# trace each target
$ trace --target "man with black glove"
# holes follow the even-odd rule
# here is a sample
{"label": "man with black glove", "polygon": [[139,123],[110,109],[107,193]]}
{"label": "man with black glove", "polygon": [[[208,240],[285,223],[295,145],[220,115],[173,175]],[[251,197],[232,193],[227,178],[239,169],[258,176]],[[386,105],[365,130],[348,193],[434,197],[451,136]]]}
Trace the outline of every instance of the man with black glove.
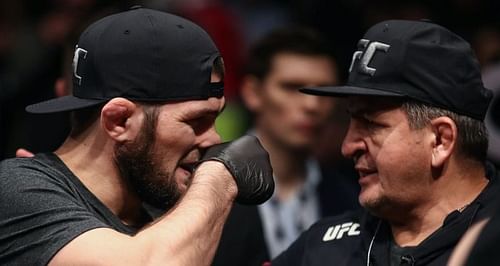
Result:
{"label": "man with black glove", "polygon": [[261,145],[258,139],[254,136],[246,135],[232,142],[211,146],[203,157],[204,161],[209,160],[214,160],[222,162],[232,174],[235,179],[238,189],[238,194],[236,201],[242,204],[261,204],[270,198],[274,190],[274,183],[272,169],[267,151]]}
{"label": "man with black glove", "polygon": [[[224,107],[223,86],[224,67],[219,53],[208,34],[190,21],[165,13],[138,7],[129,11],[105,17],[88,27],[81,36],[73,60],[73,95],[55,99],[29,106],[26,110],[32,113],[72,112],[72,130],[65,143],[53,153],[37,154],[33,157],[11,159],[0,162],[0,261],[5,265],[209,265],[216,249],[224,223],[234,200],[248,204],[262,203],[270,197],[274,188],[268,154],[254,137],[246,136],[233,142],[217,145],[221,139],[215,130],[214,121]],[[158,218],[157,208],[169,211]]]}

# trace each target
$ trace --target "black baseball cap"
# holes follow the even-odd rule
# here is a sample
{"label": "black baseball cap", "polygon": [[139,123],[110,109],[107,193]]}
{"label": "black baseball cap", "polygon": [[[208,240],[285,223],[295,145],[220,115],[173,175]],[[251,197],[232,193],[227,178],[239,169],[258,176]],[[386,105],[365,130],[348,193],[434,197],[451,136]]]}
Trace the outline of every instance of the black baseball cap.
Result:
{"label": "black baseball cap", "polygon": [[101,104],[115,97],[122,97],[132,100],[150,102],[159,102],[177,100],[195,100],[223,96],[223,82],[210,83],[213,62],[221,55],[207,33],[201,28],[192,22],[175,15],[136,6],[127,11],[102,18],[88,27],[81,35],[73,58],[73,94],[28,106],[26,110],[32,113],[50,113],[74,110]]}
{"label": "black baseball cap", "polygon": [[308,88],[300,89],[305,93],[317,95],[337,96],[356,95],[398,97],[402,97],[411,99],[458,113],[479,120],[483,120],[493,93],[484,87],[481,79],[480,66],[469,44],[462,38],[443,27],[428,21],[389,20],[376,24],[368,30],[358,44],[358,50],[353,54],[348,81],[345,86],[335,86]]}

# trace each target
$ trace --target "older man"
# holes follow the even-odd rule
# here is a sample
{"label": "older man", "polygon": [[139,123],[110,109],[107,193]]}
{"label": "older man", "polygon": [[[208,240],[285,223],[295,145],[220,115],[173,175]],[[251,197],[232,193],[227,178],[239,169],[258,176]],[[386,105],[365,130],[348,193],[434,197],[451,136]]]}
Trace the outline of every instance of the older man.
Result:
{"label": "older man", "polygon": [[358,44],[358,50],[353,54],[347,86],[337,87],[309,88],[302,90],[309,94],[347,97],[351,122],[343,143],[342,154],[354,160],[361,187],[359,202],[366,210],[325,219],[314,225],[274,261],[272,265],[445,265],[456,243],[471,224],[491,215],[499,190],[499,184],[490,166],[485,163],[488,140],[483,120],[491,98],[491,92],[483,87],[477,61],[468,43],[452,32],[431,22],[390,20],[379,23],[370,28]]}

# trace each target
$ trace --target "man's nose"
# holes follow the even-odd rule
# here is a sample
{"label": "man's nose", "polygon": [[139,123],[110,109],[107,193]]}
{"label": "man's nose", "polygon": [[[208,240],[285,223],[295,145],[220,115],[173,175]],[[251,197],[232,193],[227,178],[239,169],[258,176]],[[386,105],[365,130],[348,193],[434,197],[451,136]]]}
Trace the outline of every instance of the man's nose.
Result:
{"label": "man's nose", "polygon": [[341,151],[344,157],[348,158],[352,158],[359,157],[360,154],[366,152],[366,144],[361,135],[358,128],[357,129],[356,123],[351,120],[347,132],[345,136],[342,144]]}

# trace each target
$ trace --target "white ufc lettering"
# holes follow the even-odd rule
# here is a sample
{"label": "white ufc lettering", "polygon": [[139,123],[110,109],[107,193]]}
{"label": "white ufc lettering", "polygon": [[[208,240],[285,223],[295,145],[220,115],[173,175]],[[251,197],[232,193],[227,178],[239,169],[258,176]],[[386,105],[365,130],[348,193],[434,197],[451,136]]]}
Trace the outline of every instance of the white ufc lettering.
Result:
{"label": "white ufc lettering", "polygon": [[[358,50],[353,55],[351,63],[349,68],[349,72],[352,71],[356,60],[360,59],[359,68],[359,72],[373,76],[377,69],[368,66],[374,55],[377,50],[384,51],[382,52],[387,52],[390,47],[390,45],[380,42],[375,41],[370,43],[370,41],[366,39],[361,39],[358,43]],[[364,52],[362,51],[366,46],[366,50]]]}
{"label": "white ufc lettering", "polygon": [[347,222],[349,223],[345,223],[329,227],[327,231],[323,237],[324,242],[342,238],[343,237],[346,232],[348,236],[355,236],[360,234],[360,231],[356,229],[358,229],[360,225],[359,223]]}
{"label": "white ufc lettering", "polygon": [[78,63],[80,59],[80,57],[83,57],[83,59],[86,59],[86,56],[88,52],[84,49],[77,46],[76,47],[73,59],[73,73],[74,77],[78,80],[78,85],[81,85],[82,76],[78,75],[77,69],[78,67]]}

